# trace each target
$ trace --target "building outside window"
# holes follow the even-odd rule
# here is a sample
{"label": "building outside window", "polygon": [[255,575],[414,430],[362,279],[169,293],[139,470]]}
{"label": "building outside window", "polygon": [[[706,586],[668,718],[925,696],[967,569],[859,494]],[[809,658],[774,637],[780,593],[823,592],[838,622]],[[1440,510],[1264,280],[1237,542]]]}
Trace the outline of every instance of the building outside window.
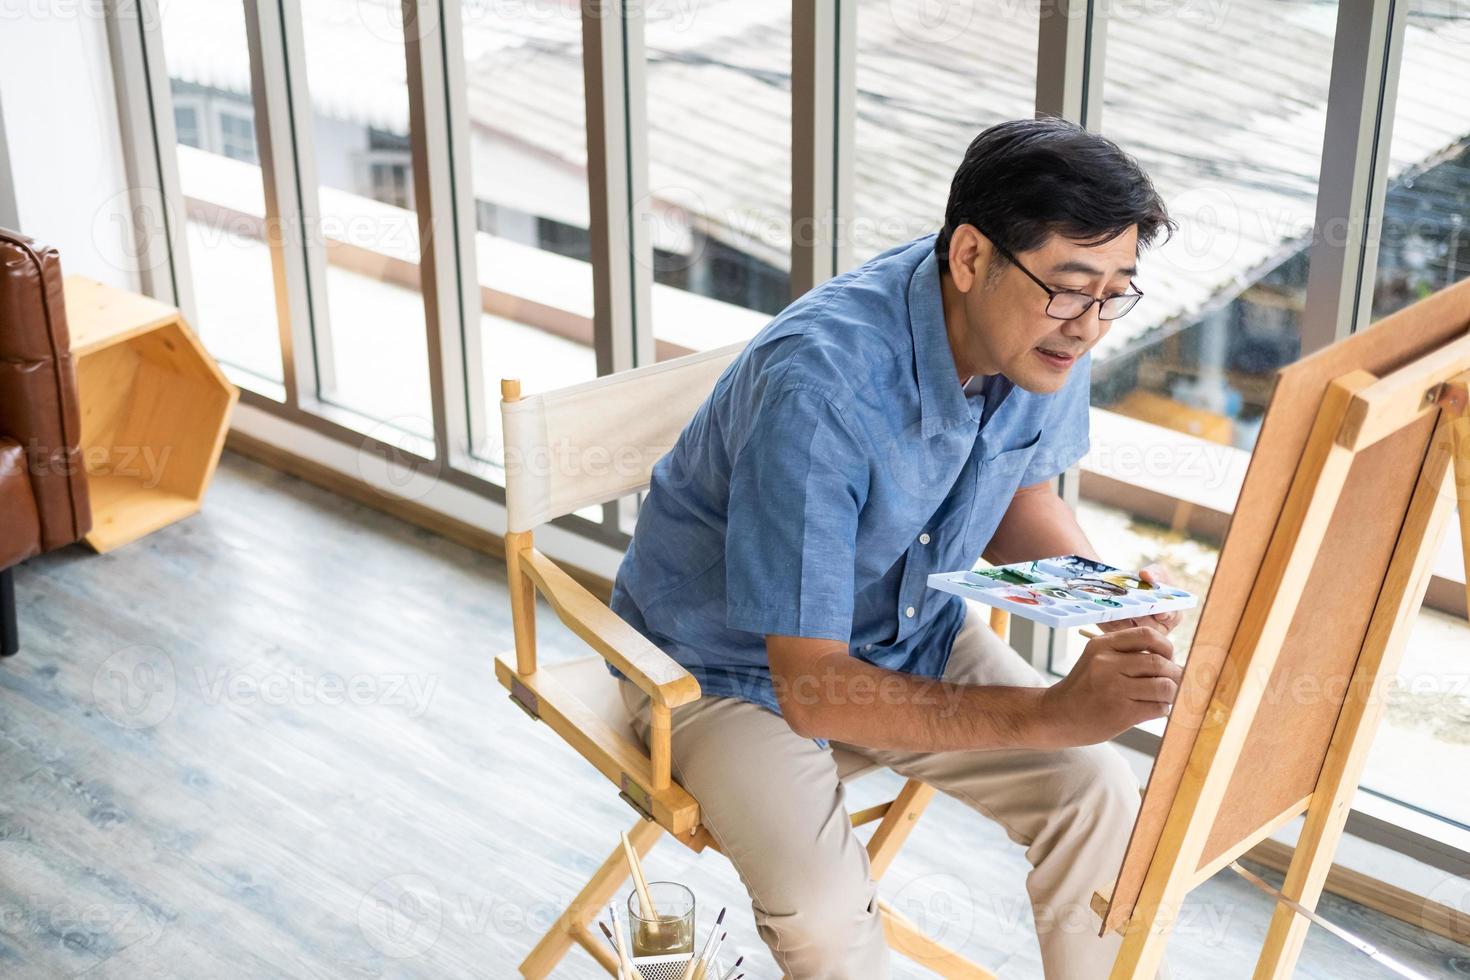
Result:
{"label": "building outside window", "polygon": [[174,111],[175,130],[180,145],[202,148],[199,110],[195,105],[175,104]]}
{"label": "building outside window", "polygon": [[224,156],[247,163],[258,163],[253,120],[249,115],[238,114],[221,108],[219,112],[220,151]]}

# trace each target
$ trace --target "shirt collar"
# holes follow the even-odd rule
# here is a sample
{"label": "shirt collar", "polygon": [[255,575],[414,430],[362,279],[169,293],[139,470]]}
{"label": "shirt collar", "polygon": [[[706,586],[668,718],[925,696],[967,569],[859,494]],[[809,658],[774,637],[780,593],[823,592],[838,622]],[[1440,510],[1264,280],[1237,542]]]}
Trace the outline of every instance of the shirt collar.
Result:
{"label": "shirt collar", "polygon": [[[931,248],[914,271],[908,287],[908,306],[920,400],[921,436],[926,439],[955,425],[978,422],[980,419],[962,387],[946,331],[937,258]],[[1000,390],[1008,393],[1008,381]]]}

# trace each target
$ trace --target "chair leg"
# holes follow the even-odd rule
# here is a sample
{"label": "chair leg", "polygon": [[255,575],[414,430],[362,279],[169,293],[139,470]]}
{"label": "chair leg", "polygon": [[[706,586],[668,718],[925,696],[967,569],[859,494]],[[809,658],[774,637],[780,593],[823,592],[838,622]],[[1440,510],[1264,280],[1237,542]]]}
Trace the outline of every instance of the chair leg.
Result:
{"label": "chair leg", "polygon": [[15,600],[13,568],[7,568],[0,572],[0,656],[10,656],[18,652],[18,624]]}
{"label": "chair leg", "polygon": [[932,798],[934,793],[933,788],[917,779],[908,779],[892,803],[887,813],[870,839],[868,846],[871,877],[876,881],[880,880]]}
{"label": "chair leg", "polygon": [[878,902],[886,939],[890,947],[947,980],[997,980],[996,975],[968,959],[929,938],[919,927],[895,910],[881,898]]}
{"label": "chair leg", "polygon": [[[925,935],[920,928],[880,899],[878,903],[886,939],[890,948],[948,980],[996,980],[995,975]],[[934,788],[917,779],[909,779],[895,798],[868,843],[870,870],[874,880],[880,880],[916,825],[917,821],[933,798]]]}
{"label": "chair leg", "polygon": [[[522,976],[531,980],[547,977],[566,954],[573,942],[582,943],[591,922],[609,902],[622,884],[630,877],[621,843],[612,852],[519,967]],[[640,857],[645,856],[663,833],[663,828],[657,823],[640,819],[627,834]],[[605,968],[608,963],[596,956]]]}

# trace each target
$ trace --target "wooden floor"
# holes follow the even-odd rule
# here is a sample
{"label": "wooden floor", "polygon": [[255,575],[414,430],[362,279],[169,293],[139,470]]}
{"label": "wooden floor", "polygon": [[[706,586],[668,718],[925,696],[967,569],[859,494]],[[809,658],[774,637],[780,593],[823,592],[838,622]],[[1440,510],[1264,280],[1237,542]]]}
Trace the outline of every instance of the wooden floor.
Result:
{"label": "wooden floor", "polygon": [[[502,570],[497,562],[233,455],[225,456],[203,513],[105,557],[72,548],[25,564],[17,573],[23,652],[0,666],[0,971],[4,978],[512,978],[518,960],[634,820],[603,779],[509,703],[491,675],[490,657],[512,644]],[[932,933],[1009,979],[1042,976],[1023,886],[1025,860],[999,829],[956,802],[940,798],[883,883],[882,894]],[[1269,917],[1269,901],[1226,872],[1198,891],[1170,948],[1176,978],[1246,977]],[[743,952],[751,980],[779,975],[755,935],[747,899],[732,869],[716,854],[700,858],[665,840],[648,859],[650,876],[687,881],[699,895],[702,923],[729,904],[730,959]],[[1470,976],[1470,950],[1348,904],[1328,899],[1326,913],[1430,977]],[[1297,976],[1337,980],[1390,975],[1362,955],[1314,929]],[[554,656],[577,652],[567,633],[543,615],[543,641]],[[858,783],[854,806],[875,801],[896,782],[885,774]],[[603,977],[585,954],[574,950],[557,976]],[[895,957],[896,977],[928,975]]]}

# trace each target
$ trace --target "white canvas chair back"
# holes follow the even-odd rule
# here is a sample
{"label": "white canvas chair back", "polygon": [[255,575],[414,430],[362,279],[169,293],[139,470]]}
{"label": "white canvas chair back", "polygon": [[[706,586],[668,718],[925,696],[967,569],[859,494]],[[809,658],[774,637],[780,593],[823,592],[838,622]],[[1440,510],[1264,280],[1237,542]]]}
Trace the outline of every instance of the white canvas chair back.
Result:
{"label": "white canvas chair back", "polygon": [[676,443],[679,433],[714,386],[716,379],[746,344],[741,342],[543,393],[501,402],[505,449],[508,531],[522,532],[587,506],[615,500],[648,487],[652,466]]}

